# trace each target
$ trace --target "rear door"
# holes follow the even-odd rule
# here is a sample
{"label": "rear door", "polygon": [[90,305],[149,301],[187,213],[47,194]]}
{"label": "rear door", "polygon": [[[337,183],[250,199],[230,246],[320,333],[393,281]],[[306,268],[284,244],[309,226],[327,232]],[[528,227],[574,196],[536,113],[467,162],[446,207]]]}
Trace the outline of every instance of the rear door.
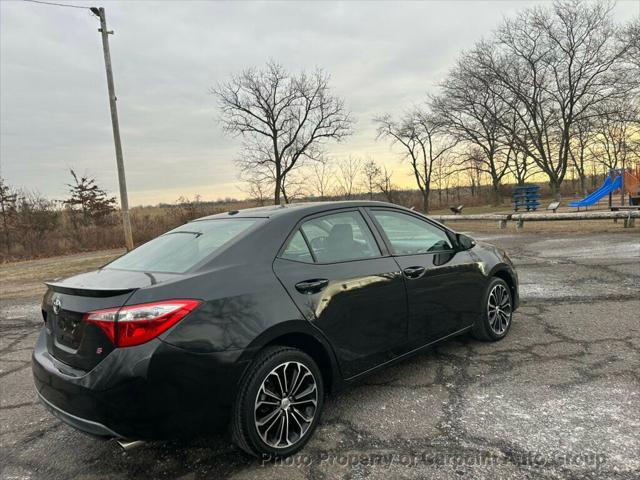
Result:
{"label": "rear door", "polygon": [[401,272],[396,262],[388,255],[380,238],[376,237],[358,208],[314,216],[301,223],[290,236],[274,264],[276,274],[306,318],[314,323],[330,340],[334,348],[345,378],[350,378],[397,356],[406,345],[407,329],[406,294]]}
{"label": "rear door", "polygon": [[403,273],[407,290],[409,319],[408,323],[409,339],[414,347],[442,338],[473,323],[478,311],[485,281],[479,264],[468,252],[455,250],[452,240],[444,229],[420,216],[399,210],[387,208],[371,208],[366,210],[375,223]]}

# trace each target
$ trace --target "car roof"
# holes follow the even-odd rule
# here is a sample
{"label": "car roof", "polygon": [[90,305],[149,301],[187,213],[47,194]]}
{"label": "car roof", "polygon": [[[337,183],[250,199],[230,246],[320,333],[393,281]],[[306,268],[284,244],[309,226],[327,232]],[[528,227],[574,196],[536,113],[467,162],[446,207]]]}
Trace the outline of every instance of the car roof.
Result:
{"label": "car roof", "polygon": [[203,217],[193,220],[196,221],[226,218],[272,218],[284,216],[289,216],[302,217],[311,214],[335,209],[374,206],[381,207],[405,208],[388,202],[351,200],[351,201],[304,202],[278,205],[274,205],[236,210]]}

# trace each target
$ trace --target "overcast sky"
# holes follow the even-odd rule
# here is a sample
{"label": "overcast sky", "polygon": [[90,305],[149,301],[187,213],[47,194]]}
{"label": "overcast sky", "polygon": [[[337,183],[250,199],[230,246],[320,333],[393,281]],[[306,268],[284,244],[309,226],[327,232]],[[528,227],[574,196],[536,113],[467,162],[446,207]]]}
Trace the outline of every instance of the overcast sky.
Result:
{"label": "overcast sky", "polygon": [[[343,98],[356,121],[355,134],[341,145],[331,145],[328,152],[338,158],[352,153],[390,165],[397,183],[409,184],[407,171],[388,144],[376,141],[372,116],[387,112],[395,114],[423,100],[447,72],[460,52],[498,26],[502,18],[537,2],[518,1],[330,2],[235,2],[103,1],[110,29],[116,30],[110,39],[130,201],[133,205],[175,201],[179,196],[199,194],[205,199],[242,197],[233,160],[239,155],[240,140],[225,137],[217,120],[215,100],[208,92],[211,86],[246,67],[263,65],[270,58],[278,61],[291,71],[321,67],[331,74],[332,91]],[[32,189],[52,198],[64,198],[69,167],[95,176],[105,189],[117,193],[117,179],[103,59],[97,20],[88,10],[56,7],[18,1],[0,1],[0,59],[1,175],[12,185]],[[640,13],[640,0],[619,1],[615,11],[617,19],[625,22]]]}

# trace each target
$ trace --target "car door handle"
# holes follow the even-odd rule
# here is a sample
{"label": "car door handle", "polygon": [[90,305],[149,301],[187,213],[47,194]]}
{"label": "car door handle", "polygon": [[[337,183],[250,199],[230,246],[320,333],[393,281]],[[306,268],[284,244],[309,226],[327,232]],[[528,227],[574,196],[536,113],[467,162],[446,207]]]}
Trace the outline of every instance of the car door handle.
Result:
{"label": "car door handle", "polygon": [[425,272],[426,271],[425,267],[419,266],[411,266],[413,267],[408,267],[403,270],[403,272],[407,278],[414,279],[420,278]]}
{"label": "car door handle", "polygon": [[312,279],[296,283],[295,287],[300,293],[307,294],[314,294],[319,292],[326,288],[330,281],[326,279]]}

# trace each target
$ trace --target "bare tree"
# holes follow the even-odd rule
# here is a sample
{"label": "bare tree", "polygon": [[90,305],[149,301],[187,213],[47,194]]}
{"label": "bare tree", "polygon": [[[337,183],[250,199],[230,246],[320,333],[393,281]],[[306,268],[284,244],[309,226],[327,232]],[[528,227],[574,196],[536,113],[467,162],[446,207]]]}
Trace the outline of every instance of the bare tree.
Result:
{"label": "bare tree", "polygon": [[266,177],[262,172],[258,171],[251,173],[247,172],[239,178],[246,184],[246,187],[240,189],[250,196],[248,197],[253,200],[258,206],[264,206],[270,196],[270,192],[268,192],[271,187],[270,182],[271,184],[270,178]]}
{"label": "bare tree", "polygon": [[[451,183],[452,177],[458,173],[458,169],[445,159],[440,159],[434,163],[432,169],[433,173],[432,178],[432,183],[436,186],[438,195],[438,208],[441,208],[444,203],[449,203],[449,188]],[[445,198],[443,203],[443,193]]]}
{"label": "bare tree", "polygon": [[481,158],[483,154],[481,149],[477,147],[475,148],[472,147],[468,152],[465,161],[467,167],[464,171],[469,182],[471,196],[474,197],[478,196],[480,189],[482,173],[479,166],[481,161]]}
{"label": "bare tree", "polygon": [[58,223],[59,217],[59,212],[56,208],[56,202],[44,198],[41,194],[36,191],[28,191],[20,193],[18,200],[18,210],[17,235],[21,242],[26,248],[32,256],[41,251],[41,246],[47,238],[47,233],[55,229]]}
{"label": "bare tree", "polygon": [[630,68],[630,76],[635,80],[636,84],[635,88],[637,89],[640,85],[636,85],[640,82],[640,14],[627,24],[620,33],[620,41],[622,45],[622,49],[627,48],[623,58]]}
{"label": "bare tree", "polygon": [[7,254],[10,253],[11,247],[11,236],[12,232],[15,228],[18,206],[18,192],[8,185],[4,179],[0,177],[0,212],[2,216],[2,228],[5,247]]}
{"label": "bare tree", "polygon": [[318,162],[312,164],[308,178],[308,182],[313,193],[321,200],[326,199],[329,195],[333,178],[334,176],[333,168],[329,160],[325,158]]}
{"label": "bare tree", "polygon": [[590,152],[593,147],[593,143],[595,139],[593,128],[593,118],[584,117],[577,120],[574,124],[572,137],[572,141],[570,145],[569,152],[571,160],[571,164],[578,176],[580,187],[580,192],[584,195],[588,194],[587,183],[588,170],[587,169],[589,161],[591,157]]}
{"label": "bare tree", "polygon": [[283,178],[282,185],[282,196],[285,203],[290,203],[298,199],[303,198],[308,195],[308,188],[306,178],[297,170],[292,170]]}
{"label": "bare tree", "polygon": [[[617,30],[612,21],[611,4],[601,2],[588,4],[577,1],[556,1],[551,9],[539,7],[528,9],[513,19],[507,20],[497,33],[495,42],[480,42],[471,53],[478,76],[487,88],[504,100],[518,117],[518,127],[510,130],[521,150],[529,156],[548,177],[550,186],[555,197],[559,197],[559,189],[567,171],[573,126],[581,117],[588,116],[599,103],[616,96],[623,96],[632,86],[616,67],[628,50],[630,45],[616,41]],[[503,127],[510,128],[510,123],[503,121]]]}
{"label": "bare tree", "polygon": [[510,154],[513,150],[511,143],[512,138],[503,126],[504,122],[509,122],[510,107],[495,90],[487,89],[483,81],[479,78],[477,65],[472,55],[464,54],[441,84],[441,94],[432,98],[432,104],[434,109],[453,135],[459,140],[479,149],[483,154],[474,153],[475,167],[481,169],[490,176],[492,183],[494,204],[499,204],[502,200],[499,190],[503,177],[508,173]]}
{"label": "bare tree", "polygon": [[516,146],[509,147],[507,154],[507,165],[509,172],[513,177],[518,185],[524,185],[530,177],[538,173],[536,166],[532,159],[526,153],[522,151]]}
{"label": "bare tree", "polygon": [[395,203],[395,192],[397,188],[392,182],[393,171],[388,171],[386,166],[384,166],[379,176],[377,185],[379,189],[384,196],[387,201],[391,203]]}
{"label": "bare tree", "polygon": [[341,99],[330,94],[329,76],[320,69],[310,74],[303,72],[298,75],[290,75],[276,62],[269,62],[263,70],[249,69],[212,89],[212,93],[216,95],[222,115],[222,123],[225,131],[233,135],[242,136],[245,153],[237,163],[242,171],[264,170],[272,179],[274,186],[274,204],[280,204],[284,180],[291,170],[308,159],[316,160],[320,157],[323,145],[328,140],[339,141],[351,133],[352,121]]}
{"label": "bare tree", "polygon": [[350,154],[349,157],[345,160],[338,162],[338,168],[336,172],[336,180],[342,195],[345,199],[352,199],[357,192],[358,186],[358,179],[361,173],[362,163],[363,163],[361,159]]}
{"label": "bare tree", "polygon": [[640,134],[640,109],[631,103],[621,100],[600,104],[597,110],[597,114],[592,117],[590,124],[592,139],[590,143],[590,150],[595,160],[604,165],[607,169],[622,168],[626,167],[630,160],[639,158],[640,150],[637,139]]}
{"label": "bare tree", "polygon": [[505,142],[507,149],[507,154],[506,162],[509,172],[515,178],[517,185],[524,185],[529,178],[539,172],[537,166],[531,157],[526,153],[528,152],[520,147],[519,141],[527,141],[526,133],[521,131],[516,133],[521,128],[518,123],[518,115],[514,112],[509,112],[509,117],[510,125],[507,131]]}
{"label": "bare tree", "polygon": [[373,200],[373,194],[376,187],[379,184],[380,176],[382,172],[380,168],[373,158],[365,162],[362,168],[362,172],[365,186],[367,190],[369,196],[369,200]]}
{"label": "bare tree", "polygon": [[458,140],[449,136],[445,125],[433,116],[419,110],[415,109],[411,112],[406,114],[398,121],[394,120],[390,115],[384,115],[373,119],[378,125],[378,138],[390,139],[392,143],[400,145],[403,150],[403,157],[409,161],[418,188],[421,194],[423,211],[429,212],[429,197],[431,189],[431,181],[434,163],[439,160],[443,160],[450,155],[457,144]]}

